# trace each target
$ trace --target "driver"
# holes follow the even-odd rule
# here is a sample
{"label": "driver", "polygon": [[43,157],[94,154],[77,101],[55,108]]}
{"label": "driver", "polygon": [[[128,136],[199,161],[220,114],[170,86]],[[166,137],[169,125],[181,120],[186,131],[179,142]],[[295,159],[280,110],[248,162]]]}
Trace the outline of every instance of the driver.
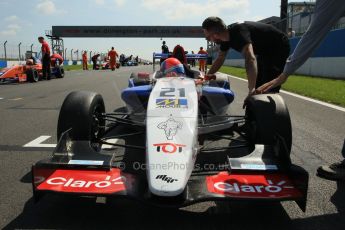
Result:
{"label": "driver", "polygon": [[174,58],[168,58],[162,62],[160,70],[164,77],[176,77],[181,75],[185,75],[185,70],[183,65],[178,59]]}

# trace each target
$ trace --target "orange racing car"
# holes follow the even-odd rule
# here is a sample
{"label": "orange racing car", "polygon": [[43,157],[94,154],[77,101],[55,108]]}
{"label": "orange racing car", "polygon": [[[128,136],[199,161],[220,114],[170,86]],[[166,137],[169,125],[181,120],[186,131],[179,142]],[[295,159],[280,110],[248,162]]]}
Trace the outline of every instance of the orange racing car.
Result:
{"label": "orange racing car", "polygon": [[2,82],[14,80],[15,81],[24,82],[28,81],[29,82],[37,82],[41,76],[42,74],[42,65],[39,59],[32,57],[34,58],[27,59],[26,63],[21,65],[15,65],[11,67],[3,68],[0,72],[0,81]]}
{"label": "orange racing car", "polygon": [[[0,72],[0,82],[12,81],[25,82],[37,82],[42,79],[42,66],[41,62],[38,58],[34,57],[32,57],[27,59],[25,64],[14,65],[14,66],[1,69]],[[59,54],[59,58],[58,58],[53,55],[58,55],[53,53],[52,58],[52,74],[56,76],[58,78],[63,78],[64,76],[64,71],[62,67],[60,65],[63,61],[62,57]],[[59,63],[55,60],[59,59]]]}

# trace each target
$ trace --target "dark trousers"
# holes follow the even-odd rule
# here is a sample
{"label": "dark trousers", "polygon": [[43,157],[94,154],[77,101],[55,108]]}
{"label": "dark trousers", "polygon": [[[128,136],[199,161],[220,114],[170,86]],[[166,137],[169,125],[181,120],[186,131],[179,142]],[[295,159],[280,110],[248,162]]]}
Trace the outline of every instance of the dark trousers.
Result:
{"label": "dark trousers", "polygon": [[48,79],[52,78],[51,77],[51,70],[50,66],[51,62],[50,56],[49,54],[45,54],[42,59],[42,70],[43,78]]}
{"label": "dark trousers", "polygon": [[[283,71],[285,64],[290,52],[290,47],[288,43],[285,46],[280,49],[278,53],[267,55],[258,55],[257,60],[258,76],[257,74],[256,88],[274,79],[280,75]],[[273,93],[278,93],[280,89],[280,86],[277,87],[272,89],[269,91]]]}
{"label": "dark trousers", "polygon": [[93,70],[96,70],[97,68],[97,61],[96,60],[92,60],[93,64]]}

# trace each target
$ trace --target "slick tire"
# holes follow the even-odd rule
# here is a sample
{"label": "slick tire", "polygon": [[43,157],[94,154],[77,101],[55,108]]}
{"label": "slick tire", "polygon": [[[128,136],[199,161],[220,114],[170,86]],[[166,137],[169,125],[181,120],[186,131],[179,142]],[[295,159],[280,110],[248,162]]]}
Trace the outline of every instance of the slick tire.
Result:
{"label": "slick tire", "polygon": [[[102,118],[102,113],[105,113],[105,107],[103,99],[101,95],[94,92],[84,91],[74,91],[69,94],[65,99],[60,110],[58,121],[57,130],[57,135],[58,141],[64,132],[72,128],[70,134],[70,138],[75,141],[90,141],[92,145],[93,143],[97,143],[97,140],[103,136],[105,131],[105,121],[103,117]],[[97,146],[94,148],[98,148]]]}
{"label": "slick tire", "polygon": [[39,77],[38,73],[36,69],[28,69],[26,72],[27,77],[27,81],[33,83],[35,83],[39,81]]}
{"label": "slick tire", "polygon": [[65,72],[63,68],[59,66],[60,67],[55,67],[57,68],[56,71],[56,77],[59,78],[64,78],[65,74]]}
{"label": "slick tire", "polygon": [[286,162],[291,162],[290,155],[292,144],[292,132],[291,121],[288,109],[282,97],[277,94],[263,94],[261,95],[255,95],[249,98],[246,103],[246,119],[247,135],[250,141],[254,144],[260,144],[271,145],[277,143],[279,140],[279,151],[281,159]]}

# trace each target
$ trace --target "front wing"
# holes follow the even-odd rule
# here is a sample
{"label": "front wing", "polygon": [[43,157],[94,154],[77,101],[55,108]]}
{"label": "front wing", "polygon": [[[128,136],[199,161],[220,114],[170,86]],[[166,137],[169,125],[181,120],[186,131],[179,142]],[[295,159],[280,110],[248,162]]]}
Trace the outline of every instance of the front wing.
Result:
{"label": "front wing", "polygon": [[44,193],[55,193],[72,194],[82,196],[120,196],[145,202],[154,205],[180,207],[189,205],[199,202],[221,200],[248,200],[281,201],[292,200],[297,202],[301,209],[305,210],[306,202],[308,174],[301,168],[295,166],[290,170],[288,174],[280,173],[271,173],[259,171],[251,171],[238,173],[225,171],[219,172],[212,175],[193,174],[190,178],[185,191],[182,196],[173,198],[165,197],[158,197],[150,194],[148,187],[146,176],[142,175],[125,172],[118,168],[90,168],[90,166],[80,166],[58,167],[44,163],[42,164],[38,163],[32,167],[34,197],[37,201]]}
{"label": "front wing", "polygon": [[[219,168],[208,170],[199,170],[195,167],[183,193],[176,197],[159,197],[150,193],[146,173],[146,168],[139,167],[139,170],[124,166],[114,153],[104,152],[97,152],[93,149],[88,141],[75,142],[70,140],[68,130],[62,136],[51,158],[41,160],[32,166],[32,181],[34,198],[37,202],[42,195],[49,193],[69,194],[78,196],[123,197],[140,201],[157,206],[181,207],[204,201],[238,200],[275,201],[295,201],[304,212],[306,208],[308,185],[308,173],[301,167],[294,165],[285,166],[278,164],[270,154],[273,147],[260,145],[256,146],[252,153],[243,157],[229,158],[229,165],[223,165]],[[170,183],[175,183],[171,175],[159,175],[157,179]],[[212,155],[217,153],[213,149]],[[127,146],[133,148],[132,144]]]}

